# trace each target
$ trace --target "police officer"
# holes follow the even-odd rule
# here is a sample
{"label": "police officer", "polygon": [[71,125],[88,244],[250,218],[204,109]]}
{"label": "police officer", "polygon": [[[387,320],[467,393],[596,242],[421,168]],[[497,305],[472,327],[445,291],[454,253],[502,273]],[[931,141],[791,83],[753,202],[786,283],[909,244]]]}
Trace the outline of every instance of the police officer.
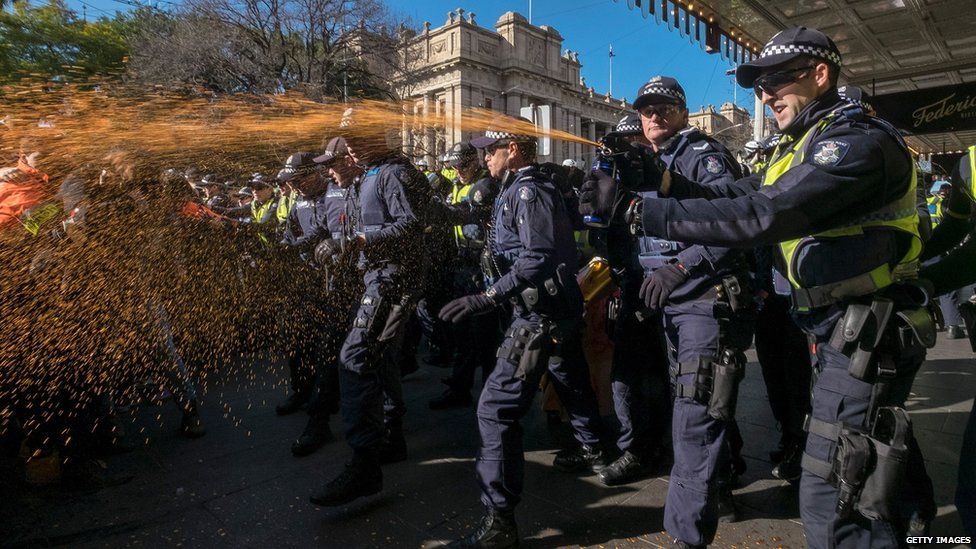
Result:
{"label": "police officer", "polygon": [[490,263],[498,276],[486,291],[458,298],[440,310],[441,319],[458,322],[499,309],[507,300],[514,300],[513,318],[497,353],[498,360],[483,389],[477,409],[481,446],[475,467],[486,511],[478,528],[473,533],[452,543],[450,547],[513,547],[519,545],[514,510],[521,497],[524,469],[522,432],[519,421],[529,409],[543,372],[548,370],[562,402],[567,406],[581,449],[572,455],[562,455],[563,466],[596,468],[605,461],[599,440],[599,417],[579,336],[583,300],[574,277],[576,255],[570,221],[558,189],[536,166],[536,140],[518,129],[529,126],[529,121],[497,118],[484,136],[471,141],[472,146],[485,149],[485,159],[491,176],[502,180],[510,169],[515,174],[505,182],[496,200],[486,245],[491,251]]}
{"label": "police officer", "polygon": [[[444,381],[448,388],[445,392],[429,402],[431,410],[470,406],[472,401],[471,395],[476,370],[480,367],[485,380],[494,366],[493,349],[497,347],[499,315],[495,312],[473,317],[453,327],[453,339],[461,344],[455,346],[451,377]],[[459,224],[452,227],[449,248],[453,253],[447,264],[448,283],[451,290],[451,298],[482,292],[486,287],[480,261],[485,241],[485,220],[478,219],[476,223]],[[497,194],[498,182],[480,165],[477,149],[468,143],[459,143],[453,148],[449,163],[457,172],[448,203],[455,206],[471,203],[470,191],[477,185],[487,187],[492,196]]]}
{"label": "police officer", "polygon": [[[352,293],[359,288],[353,275],[355,271],[349,254],[344,251],[343,244],[353,236],[358,205],[355,198],[354,179],[361,173],[355,165],[348,161],[348,154],[344,139],[337,137],[328,141],[324,153],[312,159],[320,172],[327,170],[331,177],[326,190],[317,203],[324,213],[325,231],[316,231],[321,238],[315,246],[314,258],[316,266],[323,279],[321,286],[324,291],[317,309],[318,338],[315,355],[318,359],[314,367],[314,378],[310,388],[306,408],[309,418],[305,429],[292,446],[292,453],[297,456],[309,455],[334,438],[328,425],[330,416],[339,410],[339,385],[337,359],[347,312],[353,306]],[[304,201],[298,201],[296,211],[304,206]]]}
{"label": "police officer", "polygon": [[206,174],[196,185],[202,192],[204,203],[208,208],[215,209],[227,207],[229,205],[227,197],[225,195],[227,188],[225,184],[221,182],[216,174]]}
{"label": "police officer", "polygon": [[[617,435],[617,446],[622,454],[599,474],[600,481],[609,486],[631,482],[647,472],[655,460],[664,457],[663,450],[671,408],[671,393],[669,384],[666,354],[660,313],[648,310],[638,296],[645,272],[640,262],[641,248],[627,226],[612,226],[607,229],[607,255],[613,279],[620,289],[620,304],[614,325],[611,388],[615,414],[621,427]],[[631,112],[619,121],[613,132],[645,146],[651,146],[643,132],[640,115]]]}
{"label": "police officer", "polygon": [[278,197],[275,189],[271,183],[263,174],[254,173],[249,182],[249,186],[252,196],[252,200],[249,205],[251,212],[251,223],[260,224],[275,223],[275,215],[278,205]]}
{"label": "police officer", "polygon": [[353,456],[343,472],[310,499],[316,505],[337,506],[382,491],[381,463],[406,460],[406,446],[402,429],[403,401],[398,357],[407,320],[413,313],[418,292],[417,283],[423,278],[425,237],[432,195],[425,179],[399,151],[392,135],[399,135],[399,127],[377,127],[376,122],[356,120],[354,110],[348,109],[344,116],[341,129],[350,159],[365,169],[358,191],[360,207],[357,234],[343,244],[359,251],[359,263],[365,288],[355,318],[339,353],[339,372],[342,414],[347,441],[353,450]]}
{"label": "police officer", "polygon": [[[744,313],[751,308],[746,293],[750,283],[745,261],[741,252],[724,248],[693,245],[646,236],[639,239],[639,261],[646,274],[639,293],[647,308],[662,311],[672,370],[675,374],[675,406],[673,425],[674,464],[671,476],[685,482],[670,483],[665,523],[668,530],[679,539],[692,543],[710,542],[719,519],[733,521],[737,518],[731,490],[732,475],[744,472],[744,462],[738,454],[742,444],[734,418],[734,402],[718,418],[708,415],[706,407],[695,400],[697,372],[715,361],[732,360],[735,368],[744,368],[744,351],[751,345],[752,325]],[[674,78],[658,76],[650,79],[639,91],[634,106],[641,118],[644,135],[667,168],[703,185],[716,186],[730,183],[742,175],[730,150],[689,125],[684,91]],[[657,195],[650,191],[644,198],[654,199]],[[716,504],[711,501],[716,495],[710,488],[717,487]],[[700,523],[690,517],[701,517]]]}
{"label": "police officer", "polygon": [[[944,221],[934,230],[923,255],[924,260],[939,258],[930,262],[921,270],[920,276],[934,284],[934,295],[945,295],[976,283],[976,220],[973,216],[976,203],[976,146],[971,146],[955,167],[951,176],[952,191],[948,196],[943,209]],[[955,503],[966,532],[971,536],[976,536],[976,402],[974,402],[964,433],[958,469]],[[970,341],[976,351],[976,335],[970,332]],[[969,239],[959,245],[968,234]],[[923,533],[923,528],[912,528]]]}
{"label": "police officer", "polygon": [[309,419],[303,432],[292,446],[292,453],[297,457],[308,455],[333,438],[328,422],[330,409],[326,406],[310,406],[316,391],[316,377],[332,353],[323,339],[330,331],[324,330],[325,298],[321,285],[311,270],[314,247],[323,239],[329,236],[328,217],[330,197],[326,193],[329,183],[321,166],[314,161],[316,154],[301,151],[289,156],[276,178],[279,184],[287,184],[297,191],[298,197],[286,221],[282,244],[295,251],[305,264],[306,268],[295,270],[296,279],[288,282],[295,284],[289,290],[299,297],[299,302],[289,304],[292,313],[287,316],[300,319],[285,326],[286,340],[295,344],[289,351],[288,364],[291,376],[292,392],[275,410],[280,415],[291,414],[308,404]]}
{"label": "police officer", "polygon": [[[794,26],[775,35],[755,60],[737,67],[737,83],[753,89],[772,112],[783,135],[764,173],[720,186],[699,185],[669,169],[658,158],[636,152],[620,162],[624,187],[658,190],[661,199],[634,199],[623,212],[606,205],[618,195],[611,185],[603,184],[587,190],[585,201],[604,216],[617,212],[619,221],[637,223],[644,234],[715,245],[749,247],[779,243],[779,268],[790,284],[796,320],[815,344],[817,364],[800,489],[800,508],[808,545],[816,548],[838,545],[891,547],[900,544],[893,527],[899,521],[891,509],[901,481],[896,467],[886,467],[889,452],[871,453],[871,447],[898,446],[902,451],[911,438],[902,405],[931,340],[932,320],[919,305],[918,288],[908,283],[916,276],[921,247],[913,161],[897,131],[840,98],[835,87],[842,58],[832,40],[815,29]],[[849,427],[878,428],[872,438]],[[712,374],[713,396],[723,379]],[[857,501],[858,486],[870,489]],[[702,544],[709,540],[681,540],[688,544]],[[883,465],[871,468],[875,456]]]}

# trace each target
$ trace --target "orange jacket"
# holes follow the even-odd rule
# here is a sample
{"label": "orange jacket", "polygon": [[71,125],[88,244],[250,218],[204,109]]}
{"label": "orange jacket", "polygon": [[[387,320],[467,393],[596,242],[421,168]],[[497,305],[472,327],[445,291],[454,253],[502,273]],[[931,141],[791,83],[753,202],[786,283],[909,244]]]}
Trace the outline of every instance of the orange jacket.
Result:
{"label": "orange jacket", "polygon": [[16,221],[23,222],[22,217],[24,212],[40,204],[49,198],[46,186],[48,175],[27,164],[22,154],[16,166],[16,172],[7,176],[0,184],[0,228]]}

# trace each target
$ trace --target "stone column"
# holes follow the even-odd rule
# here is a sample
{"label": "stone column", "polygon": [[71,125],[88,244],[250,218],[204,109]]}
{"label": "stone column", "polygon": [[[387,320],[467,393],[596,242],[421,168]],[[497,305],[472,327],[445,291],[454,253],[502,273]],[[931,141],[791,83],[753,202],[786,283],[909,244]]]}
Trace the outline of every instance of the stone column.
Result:
{"label": "stone column", "polygon": [[426,92],[423,97],[422,112],[422,133],[423,137],[421,142],[424,152],[424,156],[430,163],[434,143],[433,128],[429,126],[429,117],[431,114],[431,94]]}
{"label": "stone column", "polygon": [[505,109],[507,115],[517,117],[519,114],[519,110],[521,106],[521,97],[519,94],[509,93],[506,97],[506,105]]}

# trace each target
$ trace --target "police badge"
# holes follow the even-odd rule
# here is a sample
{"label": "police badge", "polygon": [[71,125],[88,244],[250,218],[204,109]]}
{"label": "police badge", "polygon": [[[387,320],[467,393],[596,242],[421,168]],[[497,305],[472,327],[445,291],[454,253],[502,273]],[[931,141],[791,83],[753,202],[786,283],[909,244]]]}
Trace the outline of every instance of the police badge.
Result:
{"label": "police badge", "polygon": [[814,163],[821,166],[829,166],[838,164],[850,147],[848,143],[841,141],[829,140],[818,143],[813,156]]}
{"label": "police badge", "polygon": [[524,201],[530,202],[536,198],[536,192],[534,188],[530,186],[524,186],[519,189],[519,198]]}
{"label": "police badge", "polygon": [[705,158],[705,168],[708,173],[715,175],[722,173],[724,171],[724,167],[720,160],[715,156],[709,156]]}

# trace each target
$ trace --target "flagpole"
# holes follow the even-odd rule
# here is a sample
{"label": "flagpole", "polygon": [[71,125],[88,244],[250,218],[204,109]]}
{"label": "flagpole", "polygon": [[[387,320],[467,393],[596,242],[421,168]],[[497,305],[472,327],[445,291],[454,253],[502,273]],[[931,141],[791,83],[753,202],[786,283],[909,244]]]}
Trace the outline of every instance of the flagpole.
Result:
{"label": "flagpole", "polygon": [[612,46],[610,43],[609,54],[609,90],[608,94],[612,97],[613,85],[613,80],[612,61],[614,56]]}

